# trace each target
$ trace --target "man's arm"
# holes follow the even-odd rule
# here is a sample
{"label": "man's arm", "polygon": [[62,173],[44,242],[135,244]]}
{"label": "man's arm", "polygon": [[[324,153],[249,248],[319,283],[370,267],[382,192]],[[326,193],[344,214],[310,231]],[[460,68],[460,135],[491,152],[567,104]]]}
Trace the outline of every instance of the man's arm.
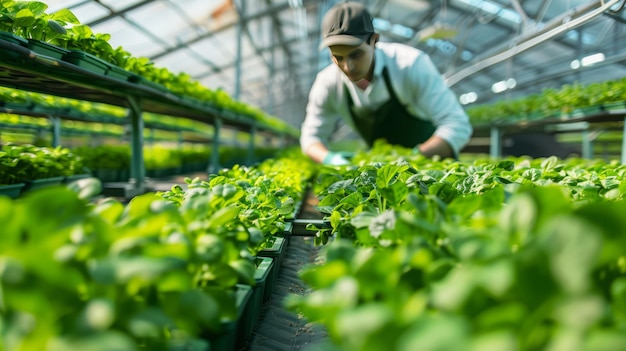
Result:
{"label": "man's arm", "polygon": [[456,157],[465,144],[469,141],[472,133],[472,128],[467,115],[453,92],[446,84],[442,76],[427,55],[421,54],[411,68],[409,76],[413,86],[413,101],[417,103],[416,110],[425,116],[429,116],[437,128],[433,136],[419,146],[419,150],[426,156],[430,157],[437,154],[443,157]]}
{"label": "man's arm", "polygon": [[417,148],[421,154],[427,157],[431,157],[438,154],[442,158],[455,157],[454,152],[448,142],[439,136],[433,135],[423,143],[418,146]]}
{"label": "man's arm", "polygon": [[350,162],[345,156],[345,154],[340,152],[335,152],[329,151],[325,145],[320,142],[314,142],[307,148],[305,153],[314,161],[323,164],[337,166],[349,164]]}
{"label": "man's arm", "polygon": [[328,155],[329,151],[325,145],[320,142],[313,142],[313,143],[309,145],[305,152],[312,160],[319,163],[323,163],[324,159]]}

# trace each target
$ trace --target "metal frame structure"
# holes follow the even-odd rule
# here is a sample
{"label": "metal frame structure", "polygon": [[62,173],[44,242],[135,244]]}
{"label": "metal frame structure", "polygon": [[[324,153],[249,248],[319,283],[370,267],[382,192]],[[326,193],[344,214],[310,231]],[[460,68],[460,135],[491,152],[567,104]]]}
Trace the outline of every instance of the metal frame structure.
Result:
{"label": "metal frame structure", "polygon": [[[435,0],[361,0],[375,16],[383,41],[398,41],[417,47],[429,54],[458,96],[473,91],[479,96],[474,103],[485,103],[532,94],[544,89],[574,82],[590,82],[626,76],[626,48],[618,43],[626,41],[624,0]],[[318,70],[330,62],[326,50],[319,50],[319,24],[324,13],[339,0],[130,0],[121,2],[110,0],[60,0],[50,3],[50,9],[68,8],[97,32],[112,33],[111,41],[140,56],[150,57],[157,64],[175,71],[190,71],[191,76],[210,88],[222,88],[241,101],[257,106],[297,127],[303,119],[309,88]],[[598,50],[604,52],[605,61],[592,66],[574,70],[569,67],[571,61]],[[512,77],[518,84],[500,95],[490,91],[492,83]]]}

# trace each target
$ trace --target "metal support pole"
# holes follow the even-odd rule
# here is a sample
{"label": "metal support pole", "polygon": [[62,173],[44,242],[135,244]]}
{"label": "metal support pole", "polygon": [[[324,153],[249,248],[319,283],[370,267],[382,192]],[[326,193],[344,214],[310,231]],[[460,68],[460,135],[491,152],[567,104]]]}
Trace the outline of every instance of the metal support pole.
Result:
{"label": "metal support pole", "polygon": [[499,128],[494,126],[495,127],[491,127],[490,144],[490,156],[493,158],[499,158],[501,155],[501,135],[500,130]]}
{"label": "metal support pole", "polygon": [[140,100],[139,98],[132,96],[128,96],[129,106],[129,115],[131,130],[131,156],[132,154],[130,174],[131,176],[131,182],[137,192],[143,192],[144,187],[145,170],[143,152],[143,136],[144,122],[142,116],[142,112]]}
{"label": "metal support pole", "polygon": [[255,158],[255,141],[257,129],[256,125],[253,125],[250,130],[249,133],[248,156],[247,154],[247,164],[250,165],[254,162]]}
{"label": "metal support pole", "polygon": [[60,145],[60,135],[61,127],[60,118],[55,116],[49,116],[52,126],[52,147],[56,147]]}
{"label": "metal support pole", "polygon": [[235,90],[233,96],[234,100],[239,100],[241,92],[241,75],[242,53],[242,43],[244,35],[246,23],[245,20],[246,0],[241,0],[241,5],[239,9],[239,20],[237,37],[236,46],[236,56],[235,79]]}
{"label": "metal support pole", "polygon": [[220,130],[222,126],[222,119],[216,118],[214,126],[214,130],[213,147],[211,155],[211,161],[207,171],[209,173],[213,173],[217,172],[220,168],[219,161],[219,157],[220,135]]}
{"label": "metal support pole", "polygon": [[582,131],[582,158],[586,159],[590,159],[594,156],[593,155],[591,140],[590,133],[588,129],[586,129]]}
{"label": "metal support pole", "polygon": [[268,99],[269,99],[267,112],[271,114],[275,113],[274,107],[275,71],[275,49],[276,35],[273,35],[275,30],[281,30],[280,28],[276,28],[276,22],[272,20],[270,31],[270,43],[271,51],[269,72],[268,83],[269,84],[268,89],[269,94]]}

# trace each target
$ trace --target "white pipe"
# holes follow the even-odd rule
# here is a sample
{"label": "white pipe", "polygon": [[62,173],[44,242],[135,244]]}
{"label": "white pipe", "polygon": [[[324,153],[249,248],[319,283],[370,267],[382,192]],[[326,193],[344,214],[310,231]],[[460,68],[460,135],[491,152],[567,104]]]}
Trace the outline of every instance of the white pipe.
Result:
{"label": "white pipe", "polygon": [[467,77],[482,70],[504,61],[535,46],[540,44],[576,27],[600,15],[621,0],[611,0],[602,5],[598,8],[575,19],[562,24],[552,29],[525,40],[519,43],[515,46],[509,49],[478,62],[453,74],[449,77],[445,78],[446,82],[450,87]]}

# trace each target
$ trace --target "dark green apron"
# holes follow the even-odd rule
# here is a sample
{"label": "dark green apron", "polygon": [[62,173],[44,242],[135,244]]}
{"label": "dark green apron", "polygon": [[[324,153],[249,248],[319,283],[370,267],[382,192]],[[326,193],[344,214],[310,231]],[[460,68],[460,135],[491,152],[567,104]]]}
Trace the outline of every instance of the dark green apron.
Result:
{"label": "dark green apron", "polygon": [[348,105],[351,116],[357,130],[370,148],[377,139],[384,139],[389,143],[395,145],[400,145],[408,148],[412,148],[425,141],[432,136],[436,128],[432,122],[417,118],[411,115],[397,97],[391,84],[389,76],[385,67],[382,73],[386,87],[391,98],[377,109],[372,111],[364,111],[358,116],[353,110],[354,105],[353,100],[347,88],[345,89],[348,99]]}

